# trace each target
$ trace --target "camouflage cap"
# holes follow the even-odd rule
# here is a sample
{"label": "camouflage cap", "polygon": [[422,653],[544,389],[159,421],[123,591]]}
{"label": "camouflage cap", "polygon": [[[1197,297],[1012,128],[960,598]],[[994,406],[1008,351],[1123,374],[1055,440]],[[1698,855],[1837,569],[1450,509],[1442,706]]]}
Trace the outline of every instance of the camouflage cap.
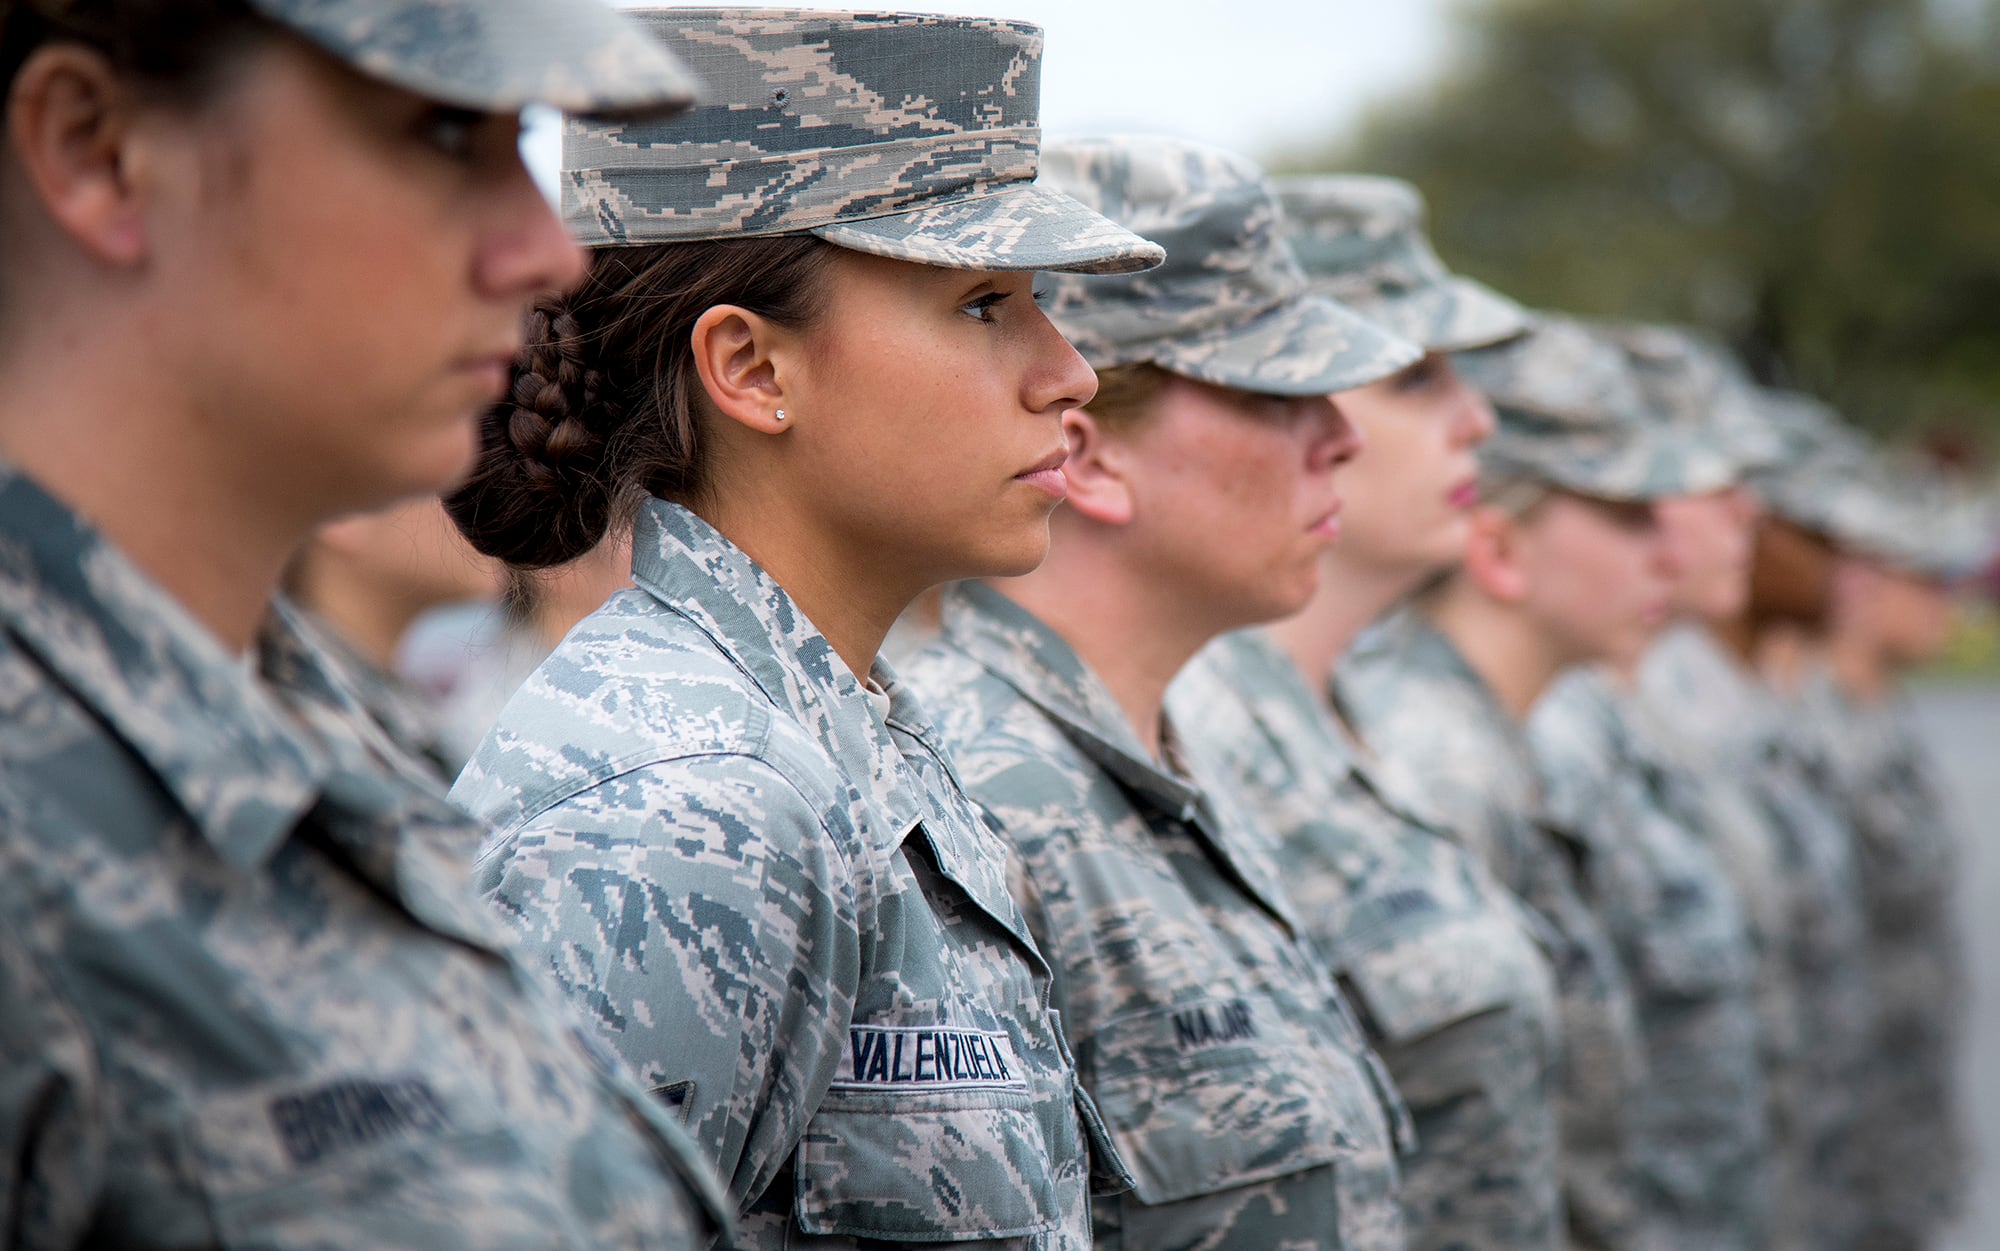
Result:
{"label": "camouflage cap", "polygon": [[1701,463],[1697,477],[1721,487],[1741,482],[1747,475],[1775,460],[1782,453],[1779,439],[1759,410],[1754,384],[1723,345],[1689,328],[1655,324],[1603,322],[1592,325],[1625,352],[1656,419],[1673,422],[1691,435],[1690,458]]}
{"label": "camouflage cap", "polygon": [[686,68],[632,21],[597,0],[248,0],[258,13],[296,32],[359,71],[425,97],[482,111],[511,112],[536,102],[571,111],[660,114],[689,107],[700,86]]}
{"label": "camouflage cap", "polygon": [[1286,217],[1286,233],[1313,289],[1431,351],[1449,352],[1490,345],[1523,334],[1530,324],[1525,309],[1486,286],[1451,273],[1438,257],[1425,233],[1426,208],[1420,192],[1406,181],[1365,175],[1311,175],[1272,180]]}
{"label": "camouflage cap", "polygon": [[1060,193],[1038,186],[1041,29],[1023,22],[901,13],[843,13],[785,9],[662,9],[633,13],[674,54],[695,68],[707,88],[703,106],[669,124],[584,117],[565,122],[563,189],[564,216],[582,241],[602,247],[807,232],[855,251],[948,268],[1122,273],[1159,264],[1160,249]]}
{"label": "camouflage cap", "polygon": [[1308,290],[1304,274],[1283,238],[1279,206],[1260,170],[1245,158],[1197,144],[1164,138],[1122,136],[1051,144],[1043,166],[1047,181],[1166,248],[1166,265],[1144,276],[1059,280],[1049,302],[1050,316],[1093,366],[1102,369],[1144,361],[1203,382],[1262,393],[1297,395],[1328,394],[1388,377],[1421,358],[1422,350]]}
{"label": "camouflage cap", "polygon": [[1754,474],[1751,480],[1771,514],[1821,535],[1842,549],[1928,577],[1951,579],[1974,573],[1991,560],[1995,549],[1994,520],[1989,502],[1950,482],[1934,470],[1898,460],[1877,447],[1865,434],[1841,421],[1831,407],[1796,391],[1760,390],[1760,410],[1782,444],[1784,454]]}
{"label": "camouflage cap", "polygon": [[1699,455],[1697,434],[1664,419],[1648,400],[1630,357],[1615,342],[1578,319],[1537,313],[1529,334],[1502,344],[1457,354],[1453,360],[1467,379],[1491,398],[1498,417],[1496,433],[1477,449],[1482,471],[1489,478],[1530,480],[1605,500],[1641,500],[1703,492],[1717,486]]}

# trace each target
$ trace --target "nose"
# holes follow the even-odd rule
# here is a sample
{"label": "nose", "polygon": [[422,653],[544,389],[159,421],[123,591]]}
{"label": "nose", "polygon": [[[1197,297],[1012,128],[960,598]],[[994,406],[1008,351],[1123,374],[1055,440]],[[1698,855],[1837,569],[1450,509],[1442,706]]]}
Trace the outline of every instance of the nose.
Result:
{"label": "nose", "polygon": [[1306,401],[1313,410],[1307,428],[1313,432],[1308,452],[1308,466],[1317,471],[1330,471],[1360,455],[1365,447],[1365,440],[1359,428],[1350,420],[1331,396],[1320,396]]}
{"label": "nose", "polygon": [[1763,508],[1761,500],[1752,488],[1739,483],[1728,489],[1728,498],[1733,514],[1741,524],[1748,526],[1754,524],[1762,514]]}
{"label": "nose", "polygon": [[1094,370],[1046,317],[1038,312],[1040,328],[1033,341],[1029,366],[1024,377],[1023,400],[1025,407],[1031,412],[1063,411],[1085,407],[1098,391],[1098,380]]}
{"label": "nose", "polygon": [[475,281],[482,294],[492,298],[525,301],[548,291],[564,289],[580,281],[587,269],[587,254],[569,235],[518,156],[506,176],[496,183],[494,211],[485,237],[480,240],[475,262]]}
{"label": "nose", "polygon": [[1647,566],[1663,580],[1672,580],[1680,574],[1683,564],[1683,556],[1679,546],[1673,539],[1674,528],[1665,523],[1657,502],[1652,509],[1652,524],[1647,532]]}
{"label": "nose", "polygon": [[1461,381],[1458,385],[1462,392],[1455,432],[1459,446],[1468,447],[1482,444],[1492,436],[1497,426],[1497,418],[1494,408],[1484,393]]}

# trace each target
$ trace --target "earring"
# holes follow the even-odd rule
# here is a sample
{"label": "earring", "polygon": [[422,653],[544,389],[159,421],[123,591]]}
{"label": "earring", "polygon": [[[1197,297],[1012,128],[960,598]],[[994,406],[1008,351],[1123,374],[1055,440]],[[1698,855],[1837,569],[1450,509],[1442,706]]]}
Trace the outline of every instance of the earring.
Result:
{"label": "earring", "polygon": [[773,419],[776,423],[783,423],[786,419],[786,413],[784,409],[779,409],[774,412]]}

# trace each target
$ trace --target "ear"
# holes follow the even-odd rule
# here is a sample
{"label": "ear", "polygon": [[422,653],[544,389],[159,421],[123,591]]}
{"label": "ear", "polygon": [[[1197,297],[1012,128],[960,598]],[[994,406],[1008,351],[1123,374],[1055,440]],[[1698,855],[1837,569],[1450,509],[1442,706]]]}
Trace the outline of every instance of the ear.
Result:
{"label": "ear", "polygon": [[784,367],[796,347],[795,338],[759,315],[733,305],[718,305],[705,311],[692,329],[690,344],[698,374],[708,396],[723,416],[759,433],[777,434],[791,427],[791,416],[779,417],[785,406]]}
{"label": "ear", "polygon": [[7,132],[15,156],[50,218],[96,260],[110,266],[128,266],[144,261],[149,247],[145,219],[146,153],[135,132],[137,109],[131,92],[102,55],[76,44],[58,44],[38,49],[29,56],[14,80],[8,105]]}
{"label": "ear", "polygon": [[1519,521],[1494,508],[1478,508],[1473,511],[1464,560],[1465,571],[1474,584],[1490,597],[1504,603],[1517,603],[1526,597],[1528,578],[1522,560],[1525,536]]}
{"label": "ear", "polygon": [[1105,431],[1085,409],[1071,409],[1063,414],[1063,431],[1070,455],[1063,468],[1068,492],[1067,505],[1070,510],[1099,524],[1110,526],[1129,525],[1135,513],[1135,500],[1129,479],[1130,461],[1127,447]]}

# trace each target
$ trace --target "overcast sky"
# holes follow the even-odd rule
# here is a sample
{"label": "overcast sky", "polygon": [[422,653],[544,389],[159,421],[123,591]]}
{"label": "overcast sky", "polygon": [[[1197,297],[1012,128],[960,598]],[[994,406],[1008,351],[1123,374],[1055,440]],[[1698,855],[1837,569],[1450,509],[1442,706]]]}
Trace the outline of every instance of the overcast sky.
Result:
{"label": "overcast sky", "polygon": [[[1047,33],[1042,81],[1044,130],[1053,135],[1111,131],[1148,131],[1194,138],[1259,156],[1338,132],[1354,123],[1367,103],[1421,81],[1437,68],[1448,47],[1450,0],[1015,0],[936,0],[894,7],[1025,19],[1042,25]],[[556,146],[552,127],[537,127],[528,149],[538,169],[553,172]],[[873,6],[807,1],[797,7],[849,9]]]}

